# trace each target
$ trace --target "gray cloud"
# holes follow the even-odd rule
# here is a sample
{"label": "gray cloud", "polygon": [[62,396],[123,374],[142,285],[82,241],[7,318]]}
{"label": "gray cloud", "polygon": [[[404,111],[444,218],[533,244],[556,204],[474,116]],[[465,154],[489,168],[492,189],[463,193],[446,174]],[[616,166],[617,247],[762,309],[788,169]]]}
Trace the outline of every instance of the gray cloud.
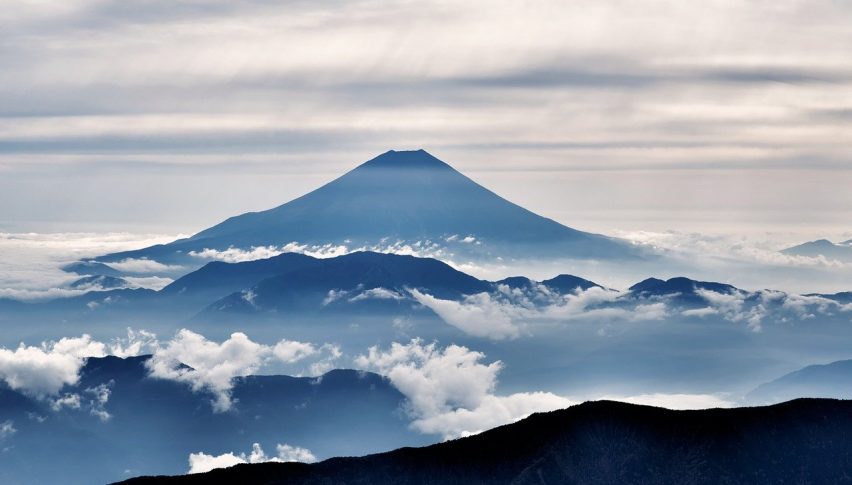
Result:
{"label": "gray cloud", "polygon": [[[758,199],[768,197],[797,206],[809,220],[831,214],[828,208],[850,206],[849,138],[840,128],[848,122],[848,108],[836,105],[850,89],[851,10],[840,1],[710,2],[690,5],[651,0],[642,2],[479,2],[390,2],[224,1],[164,2],[80,0],[38,3],[13,0],[0,15],[4,27],[0,47],[0,172],[0,222],[76,220],[170,222],[193,226],[212,216],[180,202],[197,199],[199,207],[222,207],[217,217],[282,202],[319,184],[318,171],[328,177],[389,148],[424,147],[474,175],[489,177],[490,171],[530,174],[525,185],[491,176],[489,186],[553,217],[566,206],[575,210],[557,218],[569,224],[585,213],[600,221],[605,211],[644,210],[640,217],[623,218],[620,222],[666,216],[657,206],[678,206],[684,200],[660,188],[683,184],[677,174],[688,169],[693,185],[714,185],[707,193],[688,187],[694,221],[711,211],[726,183],[712,177],[723,166]],[[767,175],[793,169],[800,173],[833,172],[792,196],[788,186],[767,182]],[[642,184],[640,197],[599,200],[584,195],[584,188],[596,185],[595,192],[629,183]],[[141,172],[155,192],[136,201],[137,209],[102,202],[133,193]],[[189,157],[197,157],[191,184],[166,172]],[[226,205],[212,186],[233,185],[236,176],[247,188]],[[35,189],[60,174],[64,184],[37,198]],[[269,181],[261,175],[289,172],[301,176]],[[655,179],[635,180],[635,171],[657,170]],[[847,215],[838,213],[828,224],[839,229]],[[740,213],[756,214],[747,200]],[[808,187],[825,187],[813,198]],[[580,175],[597,170],[607,175]]]}

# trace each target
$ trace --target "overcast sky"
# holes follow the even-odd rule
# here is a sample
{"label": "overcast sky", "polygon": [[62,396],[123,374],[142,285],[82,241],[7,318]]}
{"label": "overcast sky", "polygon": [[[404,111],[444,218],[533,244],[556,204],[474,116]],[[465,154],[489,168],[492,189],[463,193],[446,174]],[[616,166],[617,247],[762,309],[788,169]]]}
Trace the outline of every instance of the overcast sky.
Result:
{"label": "overcast sky", "polygon": [[237,213],[271,207],[299,195],[387,149],[423,148],[513,201],[574,227],[596,230],[676,229],[732,232],[762,229],[835,237],[852,232],[852,3],[838,0],[574,1],[350,1],[194,0],[5,0],[0,11],[0,231],[58,228],[194,231]]}

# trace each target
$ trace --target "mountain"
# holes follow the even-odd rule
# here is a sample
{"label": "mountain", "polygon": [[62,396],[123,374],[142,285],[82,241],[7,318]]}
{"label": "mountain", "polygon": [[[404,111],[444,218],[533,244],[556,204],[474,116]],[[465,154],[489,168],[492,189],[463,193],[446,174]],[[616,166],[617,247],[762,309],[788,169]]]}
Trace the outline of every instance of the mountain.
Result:
{"label": "mountain", "polygon": [[343,309],[350,312],[358,306],[381,311],[381,307],[396,311],[402,305],[409,308],[417,304],[407,296],[410,289],[418,289],[438,298],[457,300],[465,295],[490,291],[493,285],[461,272],[438,260],[427,258],[368,252],[357,252],[333,258],[306,260],[279,274],[261,281],[247,290],[234,293],[209,305],[208,310],[218,312],[243,312],[274,311],[279,313]]}
{"label": "mountain", "polygon": [[95,259],[101,263],[133,258],[146,258],[168,263],[193,261],[189,253],[206,249],[224,250],[233,247],[245,249],[260,246],[280,246],[293,242],[304,244],[344,244],[354,248],[398,241],[417,243],[453,244],[454,251],[476,251],[484,254],[526,257],[558,256],[568,258],[632,258],[638,256],[637,249],[623,241],[570,228],[523,208],[500,197],[423,150],[411,151],[389,151],[361,165],[333,181],[303,196],[272,209],[235,216],[185,239],[137,250],[111,254]]}
{"label": "mountain", "polygon": [[834,243],[825,239],[820,239],[795,246],[782,250],[781,253],[794,256],[817,257],[823,257],[830,260],[834,260],[847,263],[852,263],[852,240],[848,240],[840,243]]}
{"label": "mountain", "polygon": [[279,442],[306,447],[319,457],[359,454],[407,445],[422,445],[436,439],[410,430],[405,416],[400,410],[405,398],[389,381],[376,374],[351,370],[334,370],[319,377],[255,376],[236,378],[232,392],[234,406],[228,412],[214,412],[210,403],[212,396],[205,392],[193,392],[187,384],[150,377],[145,364],[151,356],[123,358],[116,357],[90,358],[81,370],[79,383],[62,389],[62,396],[78,396],[76,405],[53,408],[50,400],[30,397],[8,388],[0,379],[0,425],[7,422],[16,432],[0,438],[0,482],[7,485],[26,484],[78,484],[105,483],[126,478],[128,473],[139,474],[185,473],[189,453],[204,452],[209,454],[248,451],[256,441],[272,451]]}
{"label": "mountain", "polygon": [[106,264],[92,261],[79,261],[60,267],[63,271],[76,274],[83,276],[95,276],[100,275],[118,277],[122,276],[121,272]]}
{"label": "mountain", "polygon": [[603,288],[602,286],[594,282],[573,275],[565,274],[561,274],[551,279],[540,282],[549,288],[550,288],[564,294],[576,291],[578,288],[584,291],[594,287]]}
{"label": "mountain", "polygon": [[797,397],[852,399],[852,360],[842,360],[823,365],[811,365],[785,375],[775,380],[761,385],[749,393],[746,397],[747,402],[758,404],[774,403]]}
{"label": "mountain", "polygon": [[569,483],[578,484],[652,483],[657,484],[732,484],[849,483],[848,471],[852,465],[852,402],[802,399],[770,407],[679,411],[606,401],[590,402],[559,411],[533,415],[521,421],[473,436],[422,448],[408,448],[360,458],[335,458],[317,464],[279,463],[239,465],[198,475],[135,478],[122,483],[130,485],[187,485],[207,483],[229,483],[279,485],[342,483],[365,485],[396,484],[507,484],[520,485]]}
{"label": "mountain", "polygon": [[93,275],[80,278],[69,284],[69,288],[83,290],[98,290],[124,288],[129,286],[128,280],[118,277],[103,275]]}
{"label": "mountain", "polygon": [[663,280],[655,278],[649,278],[631,286],[628,290],[630,298],[653,298],[669,296],[680,303],[687,304],[706,304],[707,300],[699,294],[699,290],[703,290],[723,294],[732,294],[740,291],[734,286],[722,283],[698,281],[683,277],[675,277],[667,280]]}

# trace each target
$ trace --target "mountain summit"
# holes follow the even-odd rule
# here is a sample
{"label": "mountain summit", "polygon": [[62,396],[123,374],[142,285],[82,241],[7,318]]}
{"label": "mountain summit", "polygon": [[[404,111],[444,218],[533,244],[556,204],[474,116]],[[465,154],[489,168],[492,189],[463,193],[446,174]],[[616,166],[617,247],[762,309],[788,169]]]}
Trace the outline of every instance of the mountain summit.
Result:
{"label": "mountain summit", "polygon": [[162,261],[174,260],[178,256],[207,248],[221,250],[231,247],[278,246],[293,242],[304,244],[346,244],[354,247],[375,245],[383,241],[426,242],[448,242],[465,240],[468,244],[476,244],[485,255],[515,257],[558,256],[573,258],[622,258],[634,255],[630,245],[614,239],[569,228],[508,201],[483,187],[424,150],[410,151],[389,151],[362,164],[344,175],[305,195],[275,208],[232,217],[191,237],[164,245],[97,258],[106,262],[129,257],[145,257]]}

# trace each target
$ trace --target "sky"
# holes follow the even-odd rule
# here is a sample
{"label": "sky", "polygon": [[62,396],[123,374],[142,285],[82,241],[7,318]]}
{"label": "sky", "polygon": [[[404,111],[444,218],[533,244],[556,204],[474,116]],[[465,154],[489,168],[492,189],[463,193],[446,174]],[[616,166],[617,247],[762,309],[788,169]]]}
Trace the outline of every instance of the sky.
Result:
{"label": "sky", "polygon": [[388,149],[424,148],[508,199],[575,228],[598,231],[675,230],[720,233],[771,232],[795,241],[848,235],[852,218],[852,67],[852,4],[840,1],[545,1],[339,1],[199,0],[180,2],[153,0],[6,0],[0,20],[0,231],[115,231],[191,233],[237,213],[272,207],[302,194]]}

